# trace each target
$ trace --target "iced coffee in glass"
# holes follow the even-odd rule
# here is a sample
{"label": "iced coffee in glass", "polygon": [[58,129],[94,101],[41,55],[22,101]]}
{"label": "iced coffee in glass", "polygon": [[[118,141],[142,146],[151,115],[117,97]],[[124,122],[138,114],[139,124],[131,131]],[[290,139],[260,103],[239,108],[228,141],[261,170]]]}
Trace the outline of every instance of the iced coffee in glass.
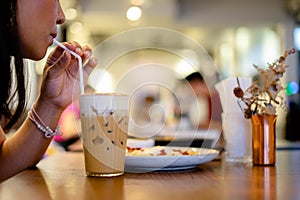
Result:
{"label": "iced coffee in glass", "polygon": [[105,177],[118,176],[124,174],[125,158],[129,116],[130,98],[128,95],[116,93],[97,93],[93,94],[81,95],[79,98],[83,145],[84,149],[85,171],[87,176],[94,176]]}

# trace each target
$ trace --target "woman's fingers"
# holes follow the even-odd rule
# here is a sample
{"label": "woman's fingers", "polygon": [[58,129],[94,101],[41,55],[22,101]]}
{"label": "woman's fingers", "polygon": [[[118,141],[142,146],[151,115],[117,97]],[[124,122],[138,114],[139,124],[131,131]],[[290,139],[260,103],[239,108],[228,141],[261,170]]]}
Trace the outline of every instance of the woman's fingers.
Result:
{"label": "woman's fingers", "polygon": [[88,77],[92,71],[97,65],[98,64],[98,60],[95,58],[90,58],[85,65],[83,69],[85,74],[86,74],[85,77],[86,75],[85,82],[86,82]]}
{"label": "woman's fingers", "polygon": [[[54,79],[58,78],[60,76],[65,76],[70,78],[72,77],[78,81],[79,79],[78,73],[79,69],[79,64],[77,58],[72,55],[66,50],[58,46],[50,55],[48,58],[46,68],[45,66],[46,73],[44,74],[48,74],[49,78],[53,80]],[[84,83],[86,83],[89,76],[92,71],[96,66],[98,63],[97,59],[93,58],[91,58],[92,54],[92,49],[88,46],[81,47],[77,42],[70,42],[62,44],[64,45],[70,50],[74,52],[82,58],[82,61],[84,65],[83,67]]]}

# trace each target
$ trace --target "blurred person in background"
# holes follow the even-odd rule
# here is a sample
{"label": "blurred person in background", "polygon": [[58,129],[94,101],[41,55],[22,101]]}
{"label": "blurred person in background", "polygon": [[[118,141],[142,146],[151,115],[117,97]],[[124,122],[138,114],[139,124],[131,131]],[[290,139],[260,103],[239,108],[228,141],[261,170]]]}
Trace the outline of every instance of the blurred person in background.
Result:
{"label": "blurred person in background", "polygon": [[[192,103],[189,110],[190,119],[193,125],[200,129],[206,129],[210,127],[220,130],[222,129],[221,118],[222,109],[220,99],[217,92],[213,88],[209,90],[204,80],[202,75],[198,72],[194,72],[186,77],[185,79],[189,84],[193,91],[197,99],[197,100]],[[196,112],[200,109],[200,113]],[[196,106],[199,106],[198,110]]]}
{"label": "blurred person in background", "polygon": [[[193,72],[184,78],[181,82],[182,83],[179,96],[180,107],[175,109],[175,115],[186,123],[183,124],[190,123],[187,125],[183,125],[188,129],[209,129],[207,128],[217,129],[221,134],[222,132],[222,124],[221,117],[222,109],[220,99],[218,93],[213,88],[209,89],[203,78],[202,74],[199,72]],[[223,148],[223,138],[222,134],[217,145],[218,147]]]}

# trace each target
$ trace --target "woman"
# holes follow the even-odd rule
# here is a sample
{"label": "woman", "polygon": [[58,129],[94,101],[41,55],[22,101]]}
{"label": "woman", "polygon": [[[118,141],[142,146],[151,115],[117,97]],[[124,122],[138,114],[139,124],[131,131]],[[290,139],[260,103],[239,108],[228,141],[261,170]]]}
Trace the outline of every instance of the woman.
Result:
{"label": "woman", "polygon": [[[76,59],[70,55],[70,53],[58,47],[49,55],[45,67],[40,92],[27,117],[21,127],[10,138],[6,139],[5,134],[18,120],[24,112],[26,105],[26,78],[25,74],[26,68],[23,64],[23,59],[40,60],[45,56],[47,49],[52,43],[57,34],[57,24],[62,24],[66,20],[60,4],[59,0],[6,0],[0,2],[0,38],[1,42],[0,61],[1,71],[0,76],[0,112],[1,118],[0,125],[0,181],[5,180],[20,172],[25,169],[38,163],[44,154],[53,136],[59,133],[56,128],[58,120],[62,112],[71,102],[74,91],[73,87],[78,84],[77,74],[78,70],[78,64]],[[82,57],[83,61],[88,61],[84,68],[85,81],[93,68],[97,65],[97,61],[91,57],[92,50],[88,47],[82,47],[77,42],[64,43],[69,49],[74,51]]]}

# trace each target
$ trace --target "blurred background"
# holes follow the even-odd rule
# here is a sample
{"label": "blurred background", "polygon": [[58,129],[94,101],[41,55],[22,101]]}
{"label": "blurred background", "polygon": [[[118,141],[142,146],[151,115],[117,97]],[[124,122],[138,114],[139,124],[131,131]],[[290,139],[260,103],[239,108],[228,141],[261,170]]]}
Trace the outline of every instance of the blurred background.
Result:
{"label": "blurred background", "polygon": [[[300,34],[298,30],[298,23],[300,19],[300,0],[254,0],[250,1],[242,0],[214,0],[210,1],[196,0],[78,0],[62,0],[61,3],[67,17],[67,22],[60,27],[59,41],[70,41],[75,40],[82,44],[87,44],[95,48],[104,41],[119,33],[137,28],[150,27],[159,27],[173,30],[183,34],[203,47],[214,63],[214,69],[210,68],[208,75],[215,78],[212,84],[228,77],[239,76],[256,77],[256,71],[253,65],[264,66],[278,58],[284,51],[294,47],[299,49]],[[116,60],[106,72],[99,71],[105,84],[95,83],[91,77],[90,84],[99,91],[110,91],[116,87],[115,82],[126,70],[130,70],[144,62],[149,63],[155,58],[161,64],[181,71],[176,71],[175,75],[166,69],[159,73],[155,70],[146,70],[140,67],[139,70],[134,70],[134,76],[127,78],[125,83],[122,83],[122,88],[129,88],[141,79],[154,76],[157,83],[158,73],[170,84],[166,88],[157,90],[147,84],[134,92],[153,102],[164,99],[164,102],[171,102],[170,92],[176,87],[176,81],[196,70],[180,59],[165,52],[151,51],[136,51]],[[289,87],[286,92],[288,103],[292,102],[298,105],[299,61],[298,54],[289,57],[287,62],[289,66],[284,80]],[[277,123],[281,133],[278,137],[284,137],[287,112],[283,112],[280,116]],[[165,43],[168,49],[176,49],[187,50],[181,40],[171,43]],[[34,64],[37,82],[43,68],[43,60],[32,64]],[[157,35],[152,38],[147,38],[151,43],[162,43],[169,38],[163,36]],[[125,36],[123,41],[119,40],[113,45],[116,49],[136,40],[132,37],[130,42]],[[191,60],[195,59],[193,52],[186,51],[185,53]],[[170,104],[165,110],[172,110]],[[199,65],[200,71],[204,71]],[[114,65],[120,66],[114,68]]]}

